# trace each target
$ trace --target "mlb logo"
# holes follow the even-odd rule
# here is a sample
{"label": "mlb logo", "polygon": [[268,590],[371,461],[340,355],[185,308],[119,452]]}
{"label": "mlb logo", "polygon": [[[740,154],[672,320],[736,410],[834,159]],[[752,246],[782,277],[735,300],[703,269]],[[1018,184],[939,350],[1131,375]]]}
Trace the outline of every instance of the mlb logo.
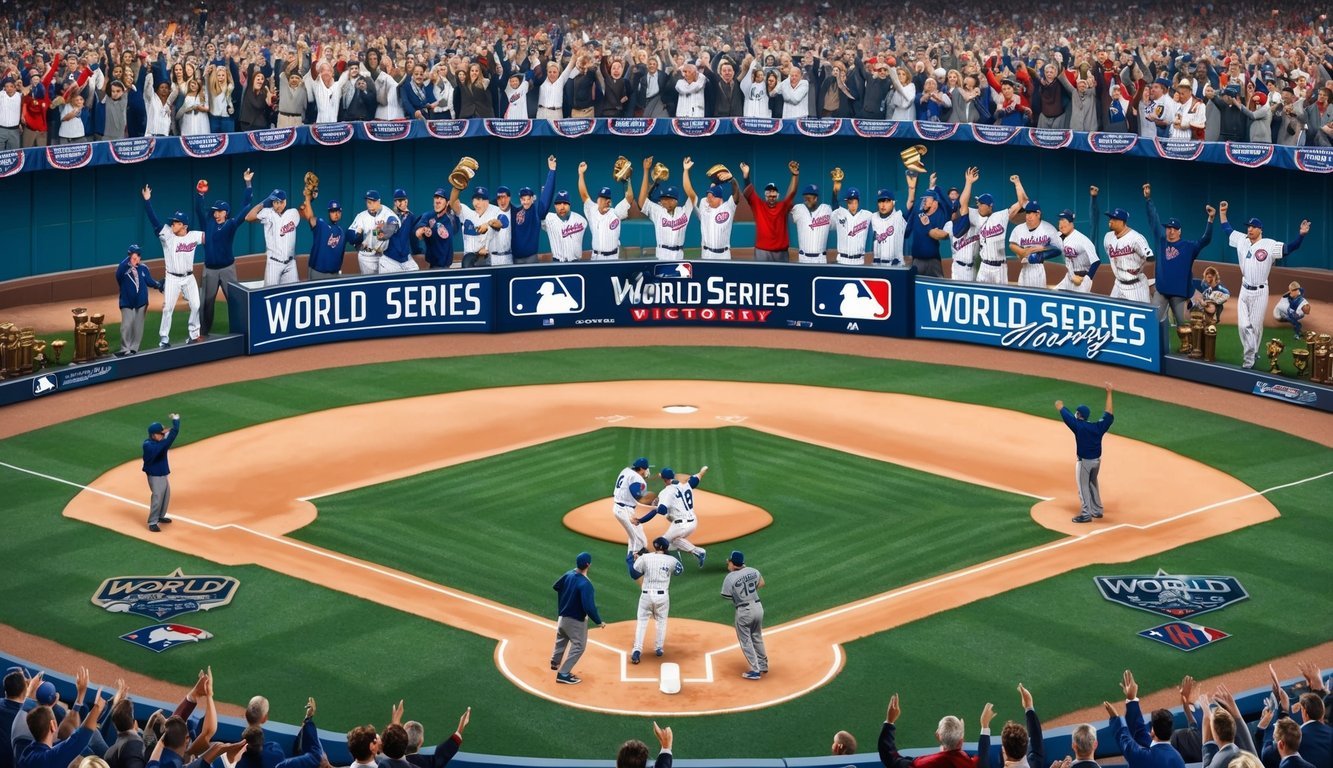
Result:
{"label": "mlb logo", "polygon": [[33,382],[33,392],[34,396],[39,396],[54,391],[58,388],[58,382],[54,375],[47,374],[37,377]]}
{"label": "mlb logo", "polygon": [[859,278],[816,277],[813,284],[813,304],[812,311],[816,316],[838,318],[886,320],[891,314],[891,295],[890,282],[884,279],[870,278]]}
{"label": "mlb logo", "polygon": [[655,265],[653,272],[653,276],[658,279],[693,279],[693,265],[689,262],[678,262],[680,263],[660,264]]}
{"label": "mlb logo", "polygon": [[121,636],[122,639],[154,652],[159,653],[183,643],[196,643],[213,638],[212,634],[202,629],[178,624],[158,624],[134,631]]}
{"label": "mlb logo", "polygon": [[1192,623],[1176,621],[1164,624],[1157,627],[1139,632],[1139,636],[1154,640],[1186,652],[1192,651],[1230,636],[1226,632]]}
{"label": "mlb logo", "polygon": [[532,277],[517,277],[510,280],[510,315],[517,316],[572,314],[582,313],[585,306],[584,279],[580,274],[567,274]]}

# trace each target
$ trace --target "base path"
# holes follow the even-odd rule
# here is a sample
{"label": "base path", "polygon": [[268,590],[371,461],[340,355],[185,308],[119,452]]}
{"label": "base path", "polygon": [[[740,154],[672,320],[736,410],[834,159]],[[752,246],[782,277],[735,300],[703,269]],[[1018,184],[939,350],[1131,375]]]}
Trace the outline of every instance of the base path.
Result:
{"label": "base path", "polygon": [[[629,381],[488,389],[379,402],[306,414],[212,437],[172,449],[172,517],[181,522],[156,535],[145,530],[147,490],[138,460],[109,470],[69,503],[64,515],[227,565],[253,564],[495,639],[497,667],[514,683],[532,694],[582,709],[634,715],[702,715],[764,708],[801,696],[831,680],[843,667],[841,644],[1093,563],[1127,562],[1275,518],[1279,512],[1261,495],[1225,473],[1152,445],[1110,434],[1104,443],[1106,520],[1082,527],[1068,521],[1077,511],[1072,436],[1060,421],[993,408],[904,395],[776,384],[669,381]],[[590,632],[590,647],[577,669],[585,683],[575,688],[556,685],[548,664],[554,621],[285,536],[316,517],[312,499],[608,427],[693,428],[740,426],[1034,498],[1034,520],[1068,537],[780,625],[765,630],[773,672],[759,684],[740,679],[744,663],[729,625],[673,618],[669,657],[627,664],[633,620]],[[675,697],[657,693],[657,668],[663,660],[680,664],[685,688]],[[312,442],[318,442],[327,461],[293,468]],[[694,413],[666,413],[663,407],[680,403],[685,392]],[[381,440],[385,423],[395,425],[392,446]],[[701,532],[709,526],[709,507],[701,503]],[[1005,435],[1003,450],[996,451],[995,435]],[[781,585],[771,585],[769,594],[780,598]]]}

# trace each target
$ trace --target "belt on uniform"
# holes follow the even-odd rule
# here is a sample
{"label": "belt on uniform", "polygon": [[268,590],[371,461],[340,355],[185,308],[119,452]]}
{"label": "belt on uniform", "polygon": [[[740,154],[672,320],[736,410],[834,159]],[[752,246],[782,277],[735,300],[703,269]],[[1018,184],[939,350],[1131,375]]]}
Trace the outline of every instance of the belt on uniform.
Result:
{"label": "belt on uniform", "polygon": [[168,272],[169,275],[177,277],[190,277],[194,274],[191,272],[182,273]]}
{"label": "belt on uniform", "polygon": [[703,250],[714,253],[725,253],[729,251],[729,248],[725,248],[717,249],[705,246],[702,246]]}
{"label": "belt on uniform", "polygon": [[664,590],[642,590],[642,594],[656,594],[661,595],[667,592]]}
{"label": "belt on uniform", "polygon": [[1073,272],[1074,275],[1082,277],[1086,277],[1088,274],[1088,270],[1083,270],[1081,271],[1077,270]]}
{"label": "belt on uniform", "polygon": [[759,604],[762,602],[759,600],[755,600],[736,604],[736,608],[740,608],[749,606],[752,602],[755,604]]}
{"label": "belt on uniform", "polygon": [[539,105],[540,108],[551,110],[558,110],[562,109],[562,106]]}
{"label": "belt on uniform", "polygon": [[691,523],[695,522],[695,519],[690,519],[686,520],[673,520],[672,523]]}
{"label": "belt on uniform", "polygon": [[848,254],[840,252],[836,254],[838,259],[855,259],[864,260],[864,253],[860,254]]}
{"label": "belt on uniform", "polygon": [[295,260],[294,258],[283,260],[273,257],[269,257],[269,260],[277,263],[285,265],[290,263]]}
{"label": "belt on uniform", "polygon": [[812,252],[808,253],[803,251],[798,251],[799,255],[803,257],[825,257],[826,254],[821,252]]}
{"label": "belt on uniform", "polygon": [[503,256],[512,255],[512,251],[491,251],[489,255],[494,256]]}
{"label": "belt on uniform", "polygon": [[280,111],[279,114],[283,116],[296,117],[300,117],[304,116],[301,113],[285,112]]}
{"label": "belt on uniform", "polygon": [[17,130],[20,126],[17,124],[10,126],[0,126],[0,129],[13,130]]}
{"label": "belt on uniform", "polygon": [[989,266],[1004,266],[1006,262],[1003,260],[995,261],[982,259],[982,263]]}
{"label": "belt on uniform", "polygon": [[1123,279],[1117,278],[1117,281],[1122,284],[1137,284],[1141,277],[1137,276],[1132,279]]}
{"label": "belt on uniform", "polygon": [[670,245],[660,244],[656,247],[669,250],[679,251],[683,250],[683,247],[678,245]]}
{"label": "belt on uniform", "polygon": [[624,507],[629,508],[634,508],[636,505],[631,504],[627,504],[619,502],[615,502],[616,506]]}
{"label": "belt on uniform", "polygon": [[972,268],[975,262],[963,262],[959,260],[955,259],[952,263],[956,266],[961,266],[965,268]]}
{"label": "belt on uniform", "polygon": [[877,258],[873,259],[873,264],[885,264],[890,265],[900,263],[900,260],[896,259],[884,259]]}
{"label": "belt on uniform", "polygon": [[1262,284],[1258,286],[1252,286],[1248,284],[1242,283],[1242,287],[1247,290],[1262,290],[1266,288],[1266,284]]}
{"label": "belt on uniform", "polygon": [[618,255],[618,249],[608,251],[604,251],[594,250],[593,252],[598,255],[611,256]]}

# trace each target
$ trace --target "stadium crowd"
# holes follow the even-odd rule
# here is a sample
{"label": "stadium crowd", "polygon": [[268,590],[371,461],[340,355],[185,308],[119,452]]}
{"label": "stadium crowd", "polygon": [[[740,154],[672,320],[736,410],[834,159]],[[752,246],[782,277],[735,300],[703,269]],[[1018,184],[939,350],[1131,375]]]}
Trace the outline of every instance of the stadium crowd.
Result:
{"label": "stadium crowd", "polygon": [[[100,689],[89,698],[88,671],[82,668],[76,677],[77,693],[71,702],[61,702],[53,684],[16,666],[4,676],[4,701],[0,703],[0,732],[11,728],[12,738],[0,741],[0,768],[330,768],[315,725],[316,701],[308,699],[301,730],[290,754],[264,736],[270,705],[264,696],[253,696],[245,710],[246,726],[238,742],[215,741],[217,718],[211,669],[205,670],[169,716],[158,709],[141,726],[135,717],[133,701],[123,680],[108,699]],[[1116,746],[1102,753],[1120,752],[1129,768],[1185,768],[1187,763],[1212,768],[1330,768],[1333,764],[1333,696],[1317,665],[1305,661],[1297,666],[1304,680],[1294,700],[1273,672],[1270,696],[1257,722],[1247,724],[1232,694],[1221,684],[1211,693],[1187,675],[1177,690],[1188,725],[1177,730],[1172,712],[1162,707],[1143,714],[1137,681],[1127,669],[1118,682],[1125,704],[1103,703]],[[418,721],[403,722],[404,706],[401,700],[391,708],[390,721],[381,731],[368,724],[347,731],[346,742],[353,768],[444,768],[458,751],[472,711],[466,708],[453,732],[428,755],[421,753],[425,731]],[[904,710],[896,693],[890,699],[876,746],[884,768],[987,768],[993,764],[989,756],[995,707],[988,702],[981,713],[977,755],[964,752],[965,722],[955,714],[941,717],[935,734],[940,751],[915,758],[901,756],[896,743],[896,723]],[[1003,768],[1048,768],[1044,740],[1032,693],[1020,683],[1017,688],[1025,722],[1006,721],[999,734]],[[1097,768],[1097,727],[1086,722],[1075,727],[1071,735],[1072,756],[1054,759],[1049,768]],[[632,739],[619,747],[616,768],[645,768],[650,754],[644,742]],[[673,729],[652,725],[661,750],[653,763],[658,768],[672,765]],[[858,742],[849,731],[838,731],[832,743],[832,755],[855,755]]]}
{"label": "stadium crowd", "polygon": [[339,121],[500,117],[819,117],[968,122],[1126,132],[1173,138],[1333,146],[1333,52],[1325,9],[1312,2],[1284,2],[1276,7],[1234,0],[1052,6],[1020,12],[973,0],[943,5],[912,2],[898,8],[793,0],[753,18],[754,6],[725,0],[680,13],[638,3],[615,5],[584,0],[554,4],[466,0],[426,13],[404,2],[353,4],[344,12],[307,0],[284,3],[279,9],[251,0],[169,5],[116,0],[95,4],[7,4],[0,12],[0,148],[150,135],[182,135]]}

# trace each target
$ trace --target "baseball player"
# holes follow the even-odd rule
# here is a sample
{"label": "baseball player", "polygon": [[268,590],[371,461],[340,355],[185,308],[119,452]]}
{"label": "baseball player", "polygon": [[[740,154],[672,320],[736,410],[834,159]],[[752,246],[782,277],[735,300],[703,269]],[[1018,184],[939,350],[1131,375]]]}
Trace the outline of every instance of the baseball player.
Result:
{"label": "baseball player", "polygon": [[1276,260],[1283,258],[1300,247],[1304,237],[1310,230],[1310,220],[1302,220],[1299,226],[1298,235],[1294,240],[1285,244],[1263,236],[1263,223],[1257,218],[1249,218],[1245,234],[1233,229],[1228,221],[1229,202],[1223,201],[1218,205],[1223,233],[1228,237],[1228,244],[1236,249],[1242,278],[1242,288],[1239,295],[1237,314],[1238,330],[1243,349],[1243,366],[1250,369],[1255,364],[1268,298],[1267,290],[1268,278]]}
{"label": "baseball player", "polygon": [[495,220],[499,226],[494,226],[488,246],[489,258],[488,265],[493,266],[513,265],[513,238],[511,196],[511,192],[508,186],[498,186],[496,191]]}
{"label": "baseball player", "polygon": [[245,217],[246,222],[259,222],[263,224],[266,247],[266,255],[264,285],[269,286],[297,282],[299,278],[295,262],[296,233],[300,215],[297,210],[288,208],[286,192],[275,188],[264,200],[254,206]]}
{"label": "baseball player", "polygon": [[170,347],[171,320],[178,298],[184,296],[189,307],[188,333],[191,344],[200,338],[200,296],[193,272],[193,264],[196,248],[205,243],[205,232],[189,230],[187,217],[180,211],[174,212],[165,226],[156,216],[151,204],[151,188],[146,185],[141,190],[146,213],[151,224],[157,232],[162,245],[166,271],[162,317],[159,330],[160,340],[159,347]]}
{"label": "baseball player", "polygon": [[[877,211],[870,219],[874,265],[888,267],[903,267],[903,247],[906,222],[901,210],[896,209],[893,191],[881,188],[877,193]],[[910,197],[906,206],[909,211],[915,203],[915,197]]]}
{"label": "baseball player", "polygon": [[[836,233],[837,263],[845,265],[865,265],[866,236],[870,230],[870,221],[873,214],[868,210],[860,208],[859,189],[850,188],[843,197],[844,205],[832,212],[833,224]],[[832,197],[836,202],[841,190],[841,179],[834,179],[832,189]]]}
{"label": "baseball player", "polygon": [[757,590],[766,585],[761,573],[752,567],[747,566],[742,551],[732,551],[727,562],[728,575],[724,579],[721,590],[722,597],[733,601],[735,612],[734,624],[740,648],[749,666],[748,670],[741,675],[744,679],[757,681],[769,671],[768,659],[762,635],[762,625],[764,612]]}
{"label": "baseball player", "polygon": [[1311,303],[1304,297],[1304,290],[1298,281],[1291,281],[1289,285],[1287,292],[1281,295],[1272,312],[1274,319],[1292,326],[1295,338],[1299,341],[1302,337],[1302,322],[1309,314],[1311,310]]}
{"label": "baseball player", "polygon": [[459,189],[451,190],[449,205],[458,217],[463,238],[464,253],[462,263],[463,268],[470,268],[476,266],[488,257],[492,234],[503,226],[498,220],[498,210],[490,205],[489,194],[485,187],[478,187],[474,190],[471,208],[463,206],[459,199]]}
{"label": "baseball player", "polygon": [[1147,303],[1151,300],[1147,279],[1143,272],[1144,264],[1155,257],[1144,236],[1127,226],[1129,214],[1123,209],[1116,208],[1106,214],[1110,231],[1105,235],[1104,246],[1116,278],[1116,283],[1111,292],[1111,297]]}
{"label": "baseball player", "polygon": [[[204,196],[208,189],[208,180],[201,179],[196,183],[195,215],[208,236],[204,248],[204,263],[201,320],[201,337],[205,338],[212,332],[216,296],[220,288],[225,300],[228,283],[237,281],[233,246],[235,235],[243,221],[229,216],[231,207],[225,200],[215,200],[209,209],[211,216],[205,213]],[[245,193],[240,209],[250,206],[253,196],[252,180],[254,172],[247,168],[243,174]]]}
{"label": "baseball player", "polygon": [[697,199],[688,173],[693,166],[692,158],[686,157],[683,162],[683,185],[686,195],[684,206],[679,205],[679,193],[673,185],[665,187],[660,196],[660,202],[650,201],[648,195],[653,157],[644,159],[644,177],[641,187],[639,199],[640,211],[654,224],[656,248],[655,252],[657,260],[683,260],[683,245],[690,216],[694,209]]}
{"label": "baseball player", "polygon": [[133,243],[128,248],[126,257],[117,267],[115,274],[119,288],[119,307],[121,315],[121,347],[116,356],[121,357],[138,352],[143,332],[145,315],[148,302],[148,288],[163,290],[164,285],[153,278],[147,266],[141,263],[142,248]]}
{"label": "baseball player", "polygon": [[971,192],[974,182],[979,179],[979,168],[969,167],[965,173],[965,184],[958,199],[958,208],[953,214],[953,219],[949,229],[949,236],[952,280],[974,282],[980,243],[979,229],[982,221],[980,214],[970,207]]}
{"label": "baseball player", "polygon": [[738,181],[732,176],[730,192],[721,184],[714,184],[709,187],[703,200],[699,201],[698,208],[701,236],[702,258],[716,260],[731,260],[730,239],[736,216],[737,201],[741,195]]}
{"label": "baseball player", "polygon": [[832,210],[828,204],[820,202],[820,191],[817,185],[809,184],[802,189],[803,205],[793,206],[790,216],[795,223],[798,237],[798,262],[808,264],[828,264],[826,251],[828,235],[832,220]]}
{"label": "baseball player", "polygon": [[640,457],[619,473],[613,491],[613,514],[627,534],[628,539],[627,550],[630,555],[635,555],[646,548],[646,539],[635,515],[636,507],[640,505],[653,506],[656,500],[656,495],[648,492],[646,480],[650,466],[647,457]]}
{"label": "baseball player", "polygon": [[416,229],[416,236],[425,242],[425,259],[430,268],[445,269],[452,267],[454,260],[454,240],[453,233],[459,221],[449,206],[449,193],[443,188],[436,188],[433,194],[433,208],[431,212],[422,216],[418,221]]}
{"label": "baseball player", "polygon": [[1050,223],[1042,220],[1040,205],[1035,200],[1030,200],[1022,207],[1024,221],[1016,225],[1009,235],[1009,249],[1017,256],[1021,264],[1017,285],[1042,289],[1047,285],[1044,264],[1045,259],[1053,255],[1059,255],[1063,246],[1059,233]]}
{"label": "baseball player", "polygon": [[663,468],[659,476],[668,484],[658,495],[658,506],[642,518],[637,519],[636,524],[641,524],[660,514],[669,518],[671,522],[665,535],[673,548],[693,555],[697,558],[700,569],[704,566],[707,551],[690,543],[686,537],[693,533],[697,526],[697,521],[694,509],[693,489],[697,487],[708,467],[704,466],[695,474],[690,476],[686,484],[680,484],[672,468]]}
{"label": "baseball player", "polygon": [[513,210],[511,218],[512,232],[511,240],[514,264],[536,264],[539,260],[538,254],[542,221],[550,210],[555,190],[557,159],[553,154],[547,157],[548,172],[546,178],[540,189],[540,198],[531,187],[523,186],[518,191],[520,205]]}
{"label": "baseball player", "polygon": [[1007,284],[1007,258],[1005,234],[1010,224],[1019,222],[1023,217],[1022,209],[1028,201],[1019,176],[1014,175],[1009,178],[1014,185],[1017,199],[1008,209],[994,210],[995,198],[987,192],[977,197],[977,209],[982,221],[978,227],[981,263],[977,270],[975,279],[977,283]]}
{"label": "baseball player", "polygon": [[308,280],[330,279],[340,275],[344,257],[347,235],[341,226],[342,210],[340,203],[335,200],[330,201],[327,207],[327,219],[315,215],[309,191],[307,191],[297,211],[312,229],[312,245],[307,264]]}
{"label": "baseball player", "polygon": [[632,186],[632,177],[626,179],[624,198],[613,206],[612,188],[608,187],[601,188],[595,201],[590,198],[586,184],[587,162],[581,162],[578,168],[578,189],[583,205],[584,214],[591,234],[591,260],[615,260],[619,258],[621,224],[629,216],[633,199]]}
{"label": "baseball player", "polygon": [[683,566],[679,560],[668,554],[670,543],[666,537],[656,537],[653,542],[654,552],[648,553],[639,552],[630,554],[626,557],[631,579],[640,580],[641,596],[639,601],[635,637],[630,663],[640,664],[643,641],[650,616],[655,620],[656,630],[655,656],[662,657],[664,653],[669,606],[669,591],[671,576],[683,573]]}
{"label": "baseball player", "polygon": [[1077,230],[1075,224],[1076,217],[1073,211],[1068,209],[1061,211],[1057,220],[1057,227],[1060,233],[1062,242],[1062,251],[1066,261],[1067,274],[1056,287],[1057,290],[1084,293],[1091,293],[1096,267],[1101,263],[1093,240],[1098,236],[1097,223],[1101,215],[1098,206],[1098,188],[1094,186],[1090,188],[1093,229],[1092,239]]}
{"label": "baseball player", "polygon": [[561,190],[554,195],[553,210],[547,213],[542,223],[542,227],[547,233],[554,262],[575,262],[581,260],[583,255],[583,239],[588,227],[588,221],[580,214],[571,212],[571,200],[567,191]]}
{"label": "baseball player", "polygon": [[410,211],[408,195],[403,188],[394,189],[392,215],[397,218],[398,226],[394,232],[388,236],[386,244],[378,264],[378,273],[385,273],[419,271],[419,266],[413,258],[413,253],[420,250],[420,244],[416,237],[417,224],[422,217]]}
{"label": "baseball player", "polygon": [[357,214],[348,230],[348,242],[358,247],[358,267],[362,274],[378,274],[380,258],[387,247],[389,237],[398,231],[400,223],[397,217],[383,206],[379,192],[372,189],[365,193],[366,210]]}

